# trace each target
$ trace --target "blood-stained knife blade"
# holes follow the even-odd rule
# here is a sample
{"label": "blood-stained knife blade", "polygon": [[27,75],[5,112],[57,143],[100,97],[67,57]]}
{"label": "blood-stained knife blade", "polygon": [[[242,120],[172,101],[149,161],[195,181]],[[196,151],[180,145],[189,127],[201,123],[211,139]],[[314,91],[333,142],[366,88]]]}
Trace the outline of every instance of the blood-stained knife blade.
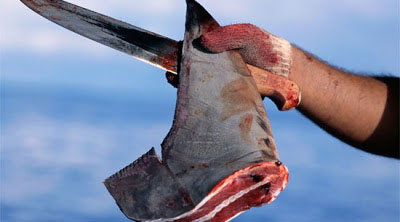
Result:
{"label": "blood-stained knife blade", "polygon": [[61,0],[20,0],[27,6],[37,13],[49,20],[67,29],[100,43],[130,55],[138,59],[176,74],[177,72],[178,57],[180,48],[179,42],[160,35],[129,24],[75,5]]}
{"label": "blood-stained knife blade", "polygon": [[[152,65],[163,69],[174,74],[178,74],[181,54],[181,46],[180,42],[152,32],[101,14],[61,0],[20,0],[26,5],[34,11],[49,20],[63,27],[97,42],[128,54],[136,58]],[[301,98],[301,94],[297,85],[289,79],[279,76],[260,68],[247,64],[247,66],[251,73],[257,85],[260,94],[269,97],[277,106],[281,110],[289,110],[299,105]]]}

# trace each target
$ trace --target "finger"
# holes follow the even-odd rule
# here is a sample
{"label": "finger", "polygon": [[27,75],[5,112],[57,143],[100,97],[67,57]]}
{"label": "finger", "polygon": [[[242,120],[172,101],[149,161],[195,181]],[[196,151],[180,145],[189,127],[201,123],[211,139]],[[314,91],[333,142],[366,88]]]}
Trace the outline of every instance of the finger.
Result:
{"label": "finger", "polygon": [[212,31],[205,34],[201,37],[200,42],[204,48],[212,52],[216,52],[217,53],[222,52],[227,50],[245,48],[251,43],[255,36],[263,36],[260,38],[267,38],[269,37],[268,33],[263,32],[257,27],[253,25],[249,24],[234,24],[236,25],[231,25],[220,27]]}
{"label": "finger", "polygon": [[254,66],[248,65],[248,67],[256,83],[259,92],[263,96],[270,98],[281,111],[293,109],[299,105],[301,101],[301,93],[299,88],[297,84],[286,78],[272,73]]}
{"label": "finger", "polygon": [[169,84],[171,84],[174,88],[178,88],[179,82],[179,76],[176,74],[170,72],[166,72],[166,78]]}

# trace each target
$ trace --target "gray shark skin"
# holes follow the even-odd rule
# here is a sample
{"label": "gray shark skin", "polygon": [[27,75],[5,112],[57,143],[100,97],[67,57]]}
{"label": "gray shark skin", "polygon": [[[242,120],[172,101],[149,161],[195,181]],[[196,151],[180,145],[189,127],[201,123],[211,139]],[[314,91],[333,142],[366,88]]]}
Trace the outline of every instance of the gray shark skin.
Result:
{"label": "gray shark skin", "polygon": [[288,169],[280,162],[265,109],[255,83],[245,63],[237,51],[232,51],[216,54],[211,54],[203,51],[196,45],[196,39],[205,33],[220,26],[207,11],[195,1],[187,0],[186,28],[183,45],[179,76],[180,80],[175,115],[172,128],[162,144],[162,161],[153,149],[125,168],[105,180],[104,184],[117,203],[121,210],[128,218],[138,221],[227,221],[253,206],[259,206],[272,202],[285,187],[288,180]]}

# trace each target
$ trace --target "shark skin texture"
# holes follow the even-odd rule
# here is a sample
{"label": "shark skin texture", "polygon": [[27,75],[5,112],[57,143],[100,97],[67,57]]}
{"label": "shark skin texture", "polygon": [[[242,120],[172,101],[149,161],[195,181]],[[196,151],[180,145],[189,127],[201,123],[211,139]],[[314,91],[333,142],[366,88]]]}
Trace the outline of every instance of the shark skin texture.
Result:
{"label": "shark skin texture", "polygon": [[280,162],[270,125],[260,94],[248,68],[238,52],[232,51],[215,54],[204,52],[197,44],[197,39],[202,35],[220,26],[203,7],[193,0],[187,0],[186,28],[183,45],[182,56],[179,72],[180,80],[173,126],[162,144],[162,161],[153,148],[134,162],[104,181],[106,187],[122,211],[128,218],[138,221],[198,221],[228,221],[237,216],[242,212],[253,207],[271,203],[286,186],[288,181],[288,169]]}

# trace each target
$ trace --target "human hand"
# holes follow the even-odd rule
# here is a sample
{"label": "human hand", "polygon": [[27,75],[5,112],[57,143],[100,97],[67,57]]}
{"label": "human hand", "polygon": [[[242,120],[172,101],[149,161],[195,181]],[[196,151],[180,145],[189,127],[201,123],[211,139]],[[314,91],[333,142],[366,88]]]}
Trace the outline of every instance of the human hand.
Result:
{"label": "human hand", "polygon": [[254,25],[250,24],[237,24],[220,27],[201,36],[200,42],[205,49],[211,52],[217,53],[233,49],[238,49],[243,58],[247,63],[269,71],[275,74],[283,76],[287,78],[289,75],[292,61],[291,56],[291,46],[289,42],[283,39],[273,35]]}
{"label": "human hand", "polygon": [[[217,53],[233,49],[238,49],[246,63],[257,85],[257,87],[261,95],[271,98],[280,110],[289,110],[299,105],[301,99],[301,95],[298,86],[294,83],[287,79],[290,73],[291,59],[291,44],[285,40],[270,34],[263,30],[253,25],[247,24],[237,24],[218,28],[204,35],[198,39],[204,49],[214,53]],[[173,86],[177,88],[179,84],[179,76],[168,72],[166,74],[167,81]]]}

